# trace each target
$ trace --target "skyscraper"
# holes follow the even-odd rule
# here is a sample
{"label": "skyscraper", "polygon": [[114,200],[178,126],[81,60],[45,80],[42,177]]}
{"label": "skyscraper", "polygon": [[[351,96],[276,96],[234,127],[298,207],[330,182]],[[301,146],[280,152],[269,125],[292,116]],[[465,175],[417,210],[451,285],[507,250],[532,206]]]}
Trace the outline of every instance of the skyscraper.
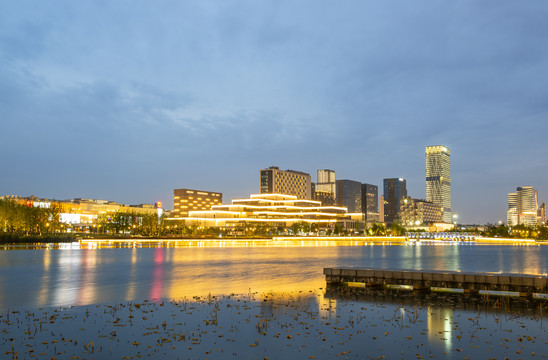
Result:
{"label": "skyscraper", "polygon": [[379,210],[378,187],[375,185],[367,184],[363,183],[362,186],[362,211],[365,215],[365,221],[368,223],[374,223],[379,221]]}
{"label": "skyscraper", "polygon": [[508,196],[508,200],[507,221],[507,225],[510,226],[514,226],[519,224],[518,203],[518,193],[516,192],[514,193],[509,193]]}
{"label": "skyscraper", "polygon": [[531,186],[526,186],[524,187],[517,187],[516,192],[508,194],[508,201],[507,222],[508,226],[514,226],[520,224],[524,224],[529,226],[533,226],[537,224],[539,220],[538,217],[538,191]]}
{"label": "skyscraper", "polygon": [[337,205],[347,207],[349,213],[358,213],[363,212],[362,207],[362,185],[360,182],[351,180],[343,179],[345,180],[336,180],[336,193]]}
{"label": "skyscraper", "polygon": [[540,205],[537,211],[537,224],[540,225],[544,225],[546,221],[546,207],[545,203],[542,203],[542,205]]}
{"label": "skyscraper", "polygon": [[399,215],[400,211],[400,203],[401,199],[407,197],[406,180],[401,178],[388,178],[383,180],[384,194],[384,222],[389,225],[398,220]]}
{"label": "skyscraper", "polygon": [[451,183],[450,160],[450,150],[444,146],[439,145],[437,146],[426,146],[426,200],[439,205],[443,206],[443,212],[442,221],[450,224],[452,219],[451,206]]}

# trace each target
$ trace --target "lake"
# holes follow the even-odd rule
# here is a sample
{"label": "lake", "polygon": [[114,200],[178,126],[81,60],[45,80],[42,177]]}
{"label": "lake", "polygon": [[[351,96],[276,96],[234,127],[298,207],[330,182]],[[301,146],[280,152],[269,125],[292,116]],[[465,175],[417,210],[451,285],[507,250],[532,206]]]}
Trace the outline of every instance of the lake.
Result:
{"label": "lake", "polygon": [[30,308],[65,305],[81,305],[150,299],[177,299],[195,296],[241,294],[252,292],[311,290],[326,287],[322,271],[324,267],[350,267],[483,272],[496,272],[530,274],[548,274],[548,246],[519,246],[475,245],[471,243],[450,243],[443,245],[377,245],[355,246],[298,246],[299,242],[285,246],[230,246],[230,241],[218,247],[198,246],[190,242],[176,247],[148,243],[144,248],[129,242],[113,246],[103,245],[94,249],[87,245],[75,243],[28,250],[17,247],[8,247],[0,251],[0,309],[16,306]]}
{"label": "lake", "polygon": [[546,314],[548,309],[544,300],[528,301],[503,297],[472,297],[460,295],[326,286],[322,267],[362,267],[540,274],[548,273],[548,246],[497,246],[468,243],[377,245],[366,245],[322,246],[330,243],[303,243],[298,241],[268,246],[256,246],[257,242],[238,243],[224,242],[210,243],[188,241],[169,244],[157,243],[70,244],[2,247],[0,256],[0,353],[7,358],[65,358],[78,359],[111,358],[133,359],[154,356],[167,359],[198,358],[224,359],[228,358],[309,359],[352,358],[358,359],[415,358],[465,359],[470,358],[546,358],[547,339]]}

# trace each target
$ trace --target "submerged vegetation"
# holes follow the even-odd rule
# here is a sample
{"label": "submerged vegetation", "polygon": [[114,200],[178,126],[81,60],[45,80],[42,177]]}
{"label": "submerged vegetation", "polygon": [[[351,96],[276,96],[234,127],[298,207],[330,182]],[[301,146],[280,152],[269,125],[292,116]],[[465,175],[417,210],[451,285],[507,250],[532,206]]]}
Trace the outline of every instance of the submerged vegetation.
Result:
{"label": "submerged vegetation", "polygon": [[76,359],[95,358],[134,359],[153,356],[166,359],[187,358],[296,358],[308,359],[355,358],[366,359],[401,358],[496,358],[514,355],[518,358],[543,356],[546,345],[545,303],[534,303],[514,307],[510,299],[492,299],[470,302],[461,296],[401,294],[370,290],[359,291],[355,290],[319,289],[289,293],[251,293],[243,295],[211,296],[167,300],[157,299],[110,304],[96,304],[79,307],[63,307],[32,309],[10,309],[0,313],[1,353],[11,359],[39,357]]}

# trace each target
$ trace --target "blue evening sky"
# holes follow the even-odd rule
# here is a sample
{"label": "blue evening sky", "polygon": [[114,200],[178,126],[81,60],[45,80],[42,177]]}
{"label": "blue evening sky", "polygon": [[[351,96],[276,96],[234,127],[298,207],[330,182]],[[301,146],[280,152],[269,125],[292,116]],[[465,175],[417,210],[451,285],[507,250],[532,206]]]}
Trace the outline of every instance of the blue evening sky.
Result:
{"label": "blue evening sky", "polygon": [[320,0],[288,1],[17,1],[0,3],[0,194],[34,195],[59,199],[79,197],[107,199],[123,203],[152,203],[161,199],[171,209],[173,188],[194,188],[222,192],[224,203],[259,191],[259,169],[272,166],[309,172],[315,182],[317,169],[334,168],[337,177],[375,184],[381,188],[384,177],[405,177],[411,197],[425,198],[425,145],[446,144],[452,151],[452,205],[463,223],[493,222],[506,219],[507,194],[518,186],[535,185],[542,201],[548,200],[548,4],[545,0],[517,1],[439,1],[435,0],[331,1]]}

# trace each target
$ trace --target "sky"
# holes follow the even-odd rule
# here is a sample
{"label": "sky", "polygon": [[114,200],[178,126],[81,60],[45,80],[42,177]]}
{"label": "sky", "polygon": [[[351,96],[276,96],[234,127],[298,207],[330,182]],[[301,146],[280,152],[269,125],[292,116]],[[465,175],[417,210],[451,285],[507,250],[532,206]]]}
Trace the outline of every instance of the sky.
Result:
{"label": "sky", "polygon": [[53,199],[96,198],[131,204],[162,202],[170,210],[175,187],[223,192],[223,203],[259,192],[259,170],[272,166],[308,172],[316,182],[316,169],[335,169],[336,177],[378,185],[382,194],[382,178],[405,177],[410,197],[425,198],[425,146],[443,144],[451,149],[452,203],[461,223],[492,223],[506,219],[507,194],[519,186],[535,186],[541,202],[548,201],[548,20],[548,1],[450,1],[424,0],[346,1],[304,0],[224,1],[17,1],[0,1],[0,194],[31,195]]}

